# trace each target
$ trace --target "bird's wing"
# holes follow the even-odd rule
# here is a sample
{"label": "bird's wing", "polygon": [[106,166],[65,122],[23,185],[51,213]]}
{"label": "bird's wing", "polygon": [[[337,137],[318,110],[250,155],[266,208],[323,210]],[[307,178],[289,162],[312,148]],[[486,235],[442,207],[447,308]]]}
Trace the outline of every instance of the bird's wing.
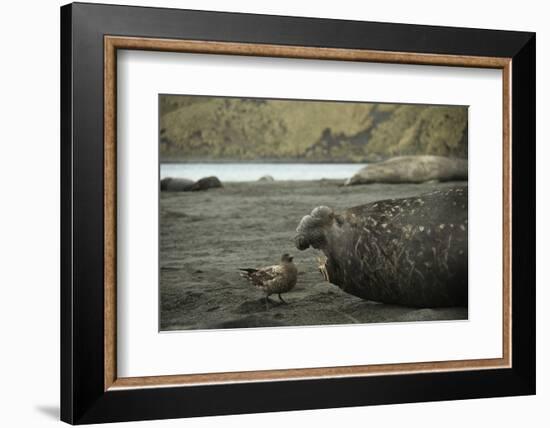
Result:
{"label": "bird's wing", "polygon": [[250,275],[252,280],[255,285],[263,285],[270,281],[278,278],[283,275],[284,271],[280,265],[275,265],[273,266],[265,267],[258,270]]}

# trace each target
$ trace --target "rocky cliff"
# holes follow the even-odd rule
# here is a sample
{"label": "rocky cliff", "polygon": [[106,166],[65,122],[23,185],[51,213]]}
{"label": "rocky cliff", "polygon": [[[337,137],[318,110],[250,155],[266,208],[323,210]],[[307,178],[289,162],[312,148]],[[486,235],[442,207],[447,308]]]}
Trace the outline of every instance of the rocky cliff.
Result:
{"label": "rocky cliff", "polygon": [[242,161],[255,160],[325,162],[360,162],[381,160],[392,156],[415,154],[428,154],[459,157],[467,157],[467,107],[337,102],[325,102],[163,95],[160,99],[160,145],[161,161]]}

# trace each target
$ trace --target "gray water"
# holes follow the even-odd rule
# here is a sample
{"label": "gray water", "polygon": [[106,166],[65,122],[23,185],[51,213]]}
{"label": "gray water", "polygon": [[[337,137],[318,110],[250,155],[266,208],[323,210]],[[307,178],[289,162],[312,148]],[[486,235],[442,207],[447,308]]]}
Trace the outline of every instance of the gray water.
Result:
{"label": "gray water", "polygon": [[356,173],[365,164],[349,163],[328,163],[324,164],[298,163],[166,163],[161,165],[160,172],[161,178],[170,177],[186,178],[194,180],[209,176],[216,176],[223,182],[243,182],[256,181],[263,176],[270,175],[277,181],[335,179],[347,179]]}

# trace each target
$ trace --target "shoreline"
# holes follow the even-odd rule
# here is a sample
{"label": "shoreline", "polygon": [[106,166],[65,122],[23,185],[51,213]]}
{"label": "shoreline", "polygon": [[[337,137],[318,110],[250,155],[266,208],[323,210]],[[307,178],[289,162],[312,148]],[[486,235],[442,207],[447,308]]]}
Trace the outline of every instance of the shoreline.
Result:
{"label": "shoreline", "polygon": [[261,161],[255,160],[243,160],[239,159],[233,160],[207,160],[209,159],[201,160],[159,160],[159,165],[178,164],[311,164],[315,165],[324,164],[355,164],[360,165],[377,162],[379,161],[370,160],[358,161],[345,159],[337,160],[321,160],[317,161],[305,159],[289,158],[291,159],[262,159]]}
{"label": "shoreline", "polygon": [[329,179],[345,180],[355,174],[364,167],[364,164],[303,164],[299,163],[291,164],[266,164],[262,163],[238,164],[231,163],[223,164],[202,164],[195,163],[191,164],[162,164],[159,173],[161,180],[169,178],[186,179],[195,181],[207,177],[217,177],[222,183],[231,182],[250,182],[259,181],[266,176],[275,181],[295,181]]}

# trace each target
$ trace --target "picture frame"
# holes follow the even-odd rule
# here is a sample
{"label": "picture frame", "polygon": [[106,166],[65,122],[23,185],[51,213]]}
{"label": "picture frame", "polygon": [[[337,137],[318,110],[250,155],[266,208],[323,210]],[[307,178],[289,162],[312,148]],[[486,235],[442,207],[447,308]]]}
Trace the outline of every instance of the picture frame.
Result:
{"label": "picture frame", "polygon": [[[74,3],[61,7],[61,420],[77,424],[355,406],[535,394],[535,33],[260,15]],[[338,367],[325,367],[131,378],[117,377],[116,210],[117,50],[133,50],[403,64],[451,66],[502,69],[503,95],[502,123],[503,127],[503,287],[502,358]]]}

